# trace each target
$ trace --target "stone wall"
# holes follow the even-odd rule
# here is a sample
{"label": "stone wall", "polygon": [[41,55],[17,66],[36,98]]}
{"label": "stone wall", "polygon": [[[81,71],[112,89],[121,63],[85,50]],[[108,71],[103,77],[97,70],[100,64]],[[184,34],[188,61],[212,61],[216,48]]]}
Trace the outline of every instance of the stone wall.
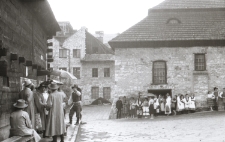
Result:
{"label": "stone wall", "polygon": [[[20,1],[8,0],[0,0],[0,40],[2,43],[2,47],[7,49],[7,56],[0,57],[0,61],[7,60],[7,76],[9,79],[9,86],[3,86],[3,77],[0,76],[0,141],[5,139],[9,137],[10,122],[9,121],[10,114],[13,109],[12,104],[15,103],[18,98],[18,94],[20,90],[20,77],[24,77],[36,80],[44,80],[46,77],[37,77],[37,73],[36,69],[32,70],[32,67],[29,67],[29,74],[30,75],[26,76],[26,68],[22,62],[20,65],[18,60],[14,61],[10,61],[10,53],[18,54],[18,57],[25,57],[25,59],[33,62],[33,64],[37,64],[43,67],[47,66],[45,62],[47,45],[46,46],[47,36],[35,18],[30,12],[27,7],[23,5]],[[41,54],[43,58],[41,60]]]}
{"label": "stone wall", "polygon": [[[103,99],[103,87],[110,87],[111,89],[111,98],[110,100],[111,102],[114,97],[115,91],[115,81],[114,83],[115,78],[115,74],[114,61],[86,61],[82,62],[82,71],[81,82],[80,86],[82,87],[83,93],[83,102],[86,104],[90,104],[90,103],[95,100],[91,98],[91,88],[94,87],[99,87],[99,97],[102,97]],[[98,77],[92,77],[92,68],[98,68]],[[104,77],[104,68],[110,68],[110,77]]]}
{"label": "stone wall", "polygon": [[[148,89],[172,89],[172,95],[176,95],[179,93],[186,94],[187,92],[191,92],[195,93],[198,107],[206,106],[207,91],[213,89],[216,85],[221,92],[223,87],[225,87],[225,55],[224,57],[225,47],[191,47],[169,48],[163,47],[165,48],[116,48],[115,51],[115,93],[117,96],[122,95],[128,95],[140,91],[147,92]],[[152,67],[153,61],[157,60],[162,60],[166,61],[167,67],[167,84],[159,85],[152,85]],[[206,53],[206,71],[194,71],[194,53]]]}

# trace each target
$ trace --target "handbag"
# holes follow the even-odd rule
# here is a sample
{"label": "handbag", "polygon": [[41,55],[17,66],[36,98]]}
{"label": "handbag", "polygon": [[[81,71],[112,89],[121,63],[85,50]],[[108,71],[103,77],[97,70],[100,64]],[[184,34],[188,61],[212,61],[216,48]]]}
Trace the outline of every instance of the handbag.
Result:
{"label": "handbag", "polygon": [[42,124],[41,120],[40,113],[36,113],[35,116],[36,128],[37,130],[41,130],[42,128]]}

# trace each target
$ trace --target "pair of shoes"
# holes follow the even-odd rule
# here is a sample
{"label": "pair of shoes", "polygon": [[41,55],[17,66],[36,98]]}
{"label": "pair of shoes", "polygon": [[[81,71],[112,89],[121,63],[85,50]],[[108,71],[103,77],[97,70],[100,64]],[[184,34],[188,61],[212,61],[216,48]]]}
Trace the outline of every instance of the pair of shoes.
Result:
{"label": "pair of shoes", "polygon": [[79,125],[78,121],[77,123],[76,121],[75,125]]}
{"label": "pair of shoes", "polygon": [[87,122],[82,122],[81,120],[80,124],[87,124]]}

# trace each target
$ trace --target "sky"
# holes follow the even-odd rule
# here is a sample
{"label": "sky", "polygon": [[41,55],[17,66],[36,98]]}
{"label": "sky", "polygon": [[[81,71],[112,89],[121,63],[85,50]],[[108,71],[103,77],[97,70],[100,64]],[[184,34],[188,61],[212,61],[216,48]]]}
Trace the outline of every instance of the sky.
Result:
{"label": "sky", "polygon": [[74,29],[78,30],[82,27],[86,27],[90,33],[94,34],[96,30],[97,31],[104,31],[105,34],[114,34],[121,33],[137,23],[143,19],[148,15],[148,9],[162,2],[164,0],[48,0],[55,16],[57,21],[69,21]]}

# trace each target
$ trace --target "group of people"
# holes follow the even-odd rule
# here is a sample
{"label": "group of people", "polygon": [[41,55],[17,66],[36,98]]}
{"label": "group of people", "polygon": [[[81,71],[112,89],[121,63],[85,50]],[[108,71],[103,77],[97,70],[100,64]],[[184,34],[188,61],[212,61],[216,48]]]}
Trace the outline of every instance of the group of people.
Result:
{"label": "group of people", "polygon": [[60,136],[62,142],[64,142],[64,135],[66,132],[66,125],[64,120],[65,118],[65,107],[68,106],[71,108],[69,115],[70,120],[69,124],[72,124],[72,118],[75,111],[76,113],[77,121],[75,125],[79,124],[81,117],[81,89],[76,85],[72,86],[73,93],[71,94],[69,100],[66,95],[60,88],[59,84],[52,82],[49,84],[41,83],[36,89],[30,80],[26,80],[24,83],[24,88],[19,94],[19,99],[14,105],[15,111],[11,113],[10,120],[11,129],[10,132],[11,136],[18,136],[33,135],[35,142],[40,141],[41,137],[37,132],[43,133],[43,138],[48,137],[53,137],[53,142],[57,142],[57,136]]}
{"label": "group of people", "polygon": [[154,116],[163,115],[168,115],[172,114],[176,115],[177,113],[181,114],[185,113],[194,112],[196,108],[195,102],[195,98],[194,94],[188,94],[184,95],[180,94],[176,95],[172,98],[171,97],[169,93],[168,92],[165,96],[161,95],[155,96],[150,96],[150,98],[147,97],[143,99],[142,100],[141,95],[140,92],[136,101],[134,97],[129,98],[128,100],[125,95],[122,99],[120,96],[116,103],[117,113],[117,119],[121,118],[122,116],[126,118],[130,117],[133,118],[136,116],[141,117],[143,116],[146,117],[150,116],[151,119],[154,119]]}
{"label": "group of people", "polygon": [[222,109],[225,110],[225,89],[224,87],[222,92],[219,92],[217,86],[216,88],[215,86],[213,91],[208,91],[207,102],[209,107],[211,111],[215,110],[218,111],[218,107],[221,106],[222,106]]}

